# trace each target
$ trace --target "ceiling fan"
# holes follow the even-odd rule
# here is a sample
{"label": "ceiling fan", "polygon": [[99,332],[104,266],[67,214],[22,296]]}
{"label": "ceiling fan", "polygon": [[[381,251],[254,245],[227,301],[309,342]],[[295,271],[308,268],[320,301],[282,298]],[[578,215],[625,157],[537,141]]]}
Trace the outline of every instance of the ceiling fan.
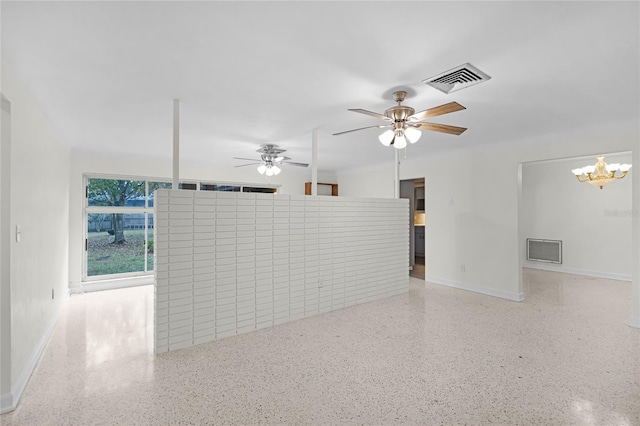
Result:
{"label": "ceiling fan", "polygon": [[379,136],[380,142],[386,146],[393,145],[396,149],[401,149],[407,146],[407,138],[410,144],[417,142],[421,135],[421,130],[430,130],[455,135],[459,135],[464,132],[466,128],[434,123],[428,123],[423,121],[429,118],[454,112],[467,109],[456,102],[452,102],[416,113],[414,108],[400,104],[406,99],[407,91],[397,91],[393,93],[394,100],[399,104],[386,110],[384,114],[385,115],[362,109],[348,109],[351,111],[371,116],[383,120],[388,124],[370,126],[336,133],[334,135],[339,135],[371,128],[389,128]]}
{"label": "ceiling fan", "polygon": [[272,144],[265,144],[255,151],[261,154],[260,159],[253,159],[238,157],[233,157],[234,159],[251,161],[251,163],[234,166],[237,167],[243,167],[253,165],[260,165],[256,168],[260,174],[266,174],[267,176],[278,175],[281,171],[280,166],[284,164],[299,167],[308,167],[308,163],[290,162],[291,158],[281,155],[287,150],[278,148],[278,145]]}

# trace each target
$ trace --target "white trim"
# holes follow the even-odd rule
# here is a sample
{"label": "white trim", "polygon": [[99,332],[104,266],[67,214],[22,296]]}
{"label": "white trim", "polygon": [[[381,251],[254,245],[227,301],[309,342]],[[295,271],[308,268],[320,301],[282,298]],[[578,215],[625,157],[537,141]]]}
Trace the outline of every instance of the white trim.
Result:
{"label": "white trim", "polygon": [[630,320],[629,326],[631,327],[640,329],[640,317],[636,317],[632,316]]}
{"label": "white trim", "polygon": [[473,286],[451,280],[439,278],[427,277],[424,281],[430,283],[473,292],[500,298],[519,302],[524,300],[524,295],[522,292],[518,293],[509,292],[487,288]]}
{"label": "white trim", "polygon": [[120,273],[108,274],[94,275],[87,277],[83,279],[82,283],[86,283],[117,280],[137,278],[146,276],[153,275],[154,270],[145,272],[143,271]]}
{"label": "white trim", "polygon": [[0,395],[0,414],[2,414],[15,410],[17,404],[13,405],[13,395],[12,393],[8,393],[6,394]]}
{"label": "white trim", "polygon": [[586,270],[582,269],[568,267],[561,265],[557,265],[546,263],[538,263],[523,261],[523,267],[526,268],[557,272],[601,278],[608,279],[626,281],[631,281],[631,275],[629,274],[612,273],[608,272]]}
{"label": "white trim", "polygon": [[65,307],[69,297],[69,291],[64,293],[63,299],[37,344],[34,348],[24,368],[14,384],[12,385],[10,394],[5,394],[0,397],[0,414],[15,410],[29,381],[29,380],[39,361],[54,330],[61,313]]}
{"label": "white trim", "polygon": [[113,214],[117,213],[130,214],[141,214],[146,213],[148,209],[152,209],[152,207],[137,207],[115,206],[87,206],[86,209],[87,214]]}
{"label": "white trim", "polygon": [[71,292],[76,293],[90,292],[132,287],[146,285],[150,285],[154,283],[154,275],[144,275],[146,276],[141,276],[103,280],[90,282],[84,282],[79,286],[73,288]]}

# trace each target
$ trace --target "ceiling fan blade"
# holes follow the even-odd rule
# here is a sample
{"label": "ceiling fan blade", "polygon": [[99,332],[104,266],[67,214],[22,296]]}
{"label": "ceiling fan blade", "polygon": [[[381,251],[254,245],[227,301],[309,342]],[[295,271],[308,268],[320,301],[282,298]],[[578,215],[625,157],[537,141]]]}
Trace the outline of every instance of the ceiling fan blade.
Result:
{"label": "ceiling fan blade", "polygon": [[256,161],[260,161],[260,159],[250,158],[234,157],[233,158],[233,159],[242,160],[251,161],[255,162]]}
{"label": "ceiling fan blade", "polygon": [[423,130],[428,130],[440,132],[455,135],[459,135],[468,129],[466,128],[459,127],[434,123],[420,123],[415,126]]}
{"label": "ceiling fan blade", "polygon": [[282,164],[290,165],[300,167],[307,167],[310,165],[306,163],[293,162],[285,161]]}
{"label": "ceiling fan blade", "polygon": [[249,166],[253,165],[262,164],[259,162],[254,162],[256,163],[251,163],[240,165],[233,166],[236,167],[234,168]]}
{"label": "ceiling fan blade", "polygon": [[332,135],[336,136],[334,135],[340,135],[348,133],[362,130],[372,128],[385,128],[390,126],[388,125],[378,125],[374,126],[370,126],[356,129],[349,130],[347,131],[339,132]]}
{"label": "ceiling fan blade", "polygon": [[407,119],[410,121],[421,121],[431,117],[433,117],[450,113],[466,109],[465,107],[461,105],[456,102],[452,102],[436,107],[425,110],[414,114]]}
{"label": "ceiling fan blade", "polygon": [[374,117],[380,119],[387,121],[393,121],[391,118],[381,114],[366,110],[362,109],[347,109],[350,111],[356,112]]}

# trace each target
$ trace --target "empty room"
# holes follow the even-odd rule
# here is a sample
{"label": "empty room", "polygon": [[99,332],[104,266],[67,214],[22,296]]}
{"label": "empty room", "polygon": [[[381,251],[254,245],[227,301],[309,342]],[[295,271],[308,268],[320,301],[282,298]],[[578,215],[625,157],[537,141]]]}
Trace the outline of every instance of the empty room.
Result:
{"label": "empty room", "polygon": [[3,425],[182,424],[431,424],[640,425],[640,74],[640,2],[249,1],[75,2],[1,1],[0,292],[0,421]]}

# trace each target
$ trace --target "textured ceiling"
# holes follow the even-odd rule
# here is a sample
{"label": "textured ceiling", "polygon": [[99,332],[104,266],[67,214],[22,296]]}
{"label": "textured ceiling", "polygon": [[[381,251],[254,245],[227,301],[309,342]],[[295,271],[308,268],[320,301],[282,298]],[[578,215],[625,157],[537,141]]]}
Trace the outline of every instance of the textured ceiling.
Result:
{"label": "textured ceiling", "polygon": [[[279,143],[295,161],[310,161],[311,128],[319,127],[320,169],[336,171],[390,160],[394,151],[377,142],[377,128],[335,137],[330,133],[377,124],[374,118],[346,111],[350,107],[382,112],[394,104],[390,93],[397,87],[410,92],[405,104],[421,110],[456,100],[468,109],[436,118],[432,121],[470,128],[460,137],[426,131],[419,143],[409,147],[407,156],[425,156],[451,149],[508,141],[573,128],[589,123],[638,117],[639,111],[639,2],[143,2],[2,2],[2,64],[23,83],[65,143],[78,150],[171,157],[172,98],[181,99],[181,157],[218,164],[233,164],[232,156],[253,156],[260,143]],[[420,82],[468,61],[493,77],[490,81],[446,95]]]}

